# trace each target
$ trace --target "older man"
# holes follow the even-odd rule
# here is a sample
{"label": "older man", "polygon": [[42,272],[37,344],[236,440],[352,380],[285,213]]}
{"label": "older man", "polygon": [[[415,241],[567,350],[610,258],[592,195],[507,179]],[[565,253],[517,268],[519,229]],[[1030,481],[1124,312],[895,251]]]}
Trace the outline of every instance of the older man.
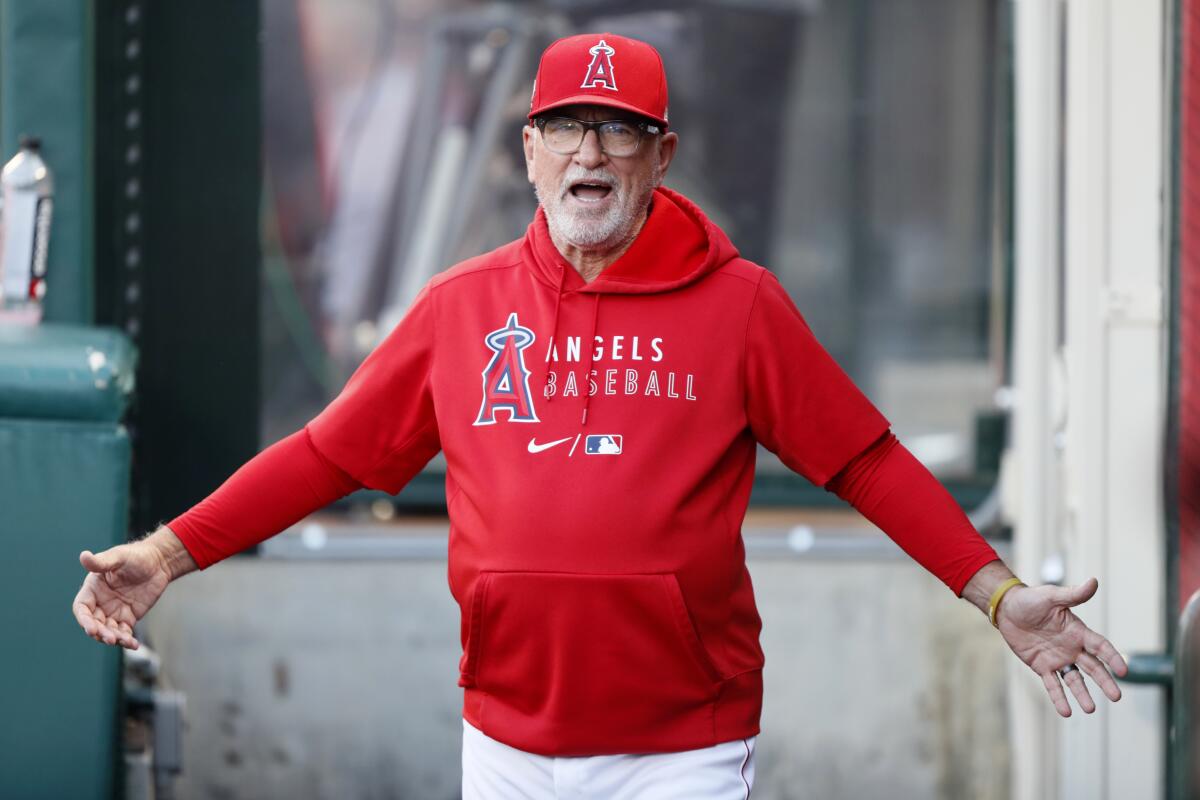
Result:
{"label": "older man", "polygon": [[400,324],[361,366],[338,397],[303,429],[262,452],[207,499],[142,541],[80,557],[89,572],[73,606],[81,627],[100,642],[137,647],[131,628],[172,580],[259,542],[332,499],[364,486],[396,493],[441,449],[446,455],[450,589],[462,609],[460,683],[464,690],[463,797],[746,798],[752,786],[762,698],[760,626],[739,529],[750,495],[756,444],[761,441],[796,472],[851,502],[953,591],[985,611],[1015,653],[1041,677],[1059,714],[1071,715],[1060,677],[1087,713],[1096,708],[1080,674],[1086,671],[1114,702],[1121,694],[1108,669],[1123,675],[1126,665],[1113,646],[1069,611],[1097,591],[1094,578],[1077,587],[1028,587],[1015,579],[945,491],[896,439],[887,420],[826,354],[772,273],[741,258],[725,234],[685,197],[660,185],[678,145],[668,127],[666,79],[658,53],[642,42],[610,34],[589,34],[556,41],[542,54],[524,138],[525,157],[540,208],[522,239],[450,268],[427,283]]}

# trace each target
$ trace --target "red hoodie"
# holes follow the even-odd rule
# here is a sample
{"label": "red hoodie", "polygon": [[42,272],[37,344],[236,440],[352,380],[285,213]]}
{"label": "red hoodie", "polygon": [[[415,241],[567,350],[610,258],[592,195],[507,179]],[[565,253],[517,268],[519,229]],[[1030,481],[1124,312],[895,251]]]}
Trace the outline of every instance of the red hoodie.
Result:
{"label": "red hoodie", "polygon": [[462,610],[460,678],[466,719],[490,736],[523,750],[552,755],[658,752],[701,747],[758,733],[762,694],[760,630],[740,529],[751,491],[757,440],[815,484],[822,485],[890,428],[888,422],[821,347],[774,275],[739,256],[725,234],[685,197],[659,188],[644,228],[626,253],[589,284],[555,250],[540,208],[525,237],[439,274],[421,291],[403,320],[357,371],[341,394],[306,429],[320,455],[365,486],[398,492],[440,448],[446,454],[450,589]]}

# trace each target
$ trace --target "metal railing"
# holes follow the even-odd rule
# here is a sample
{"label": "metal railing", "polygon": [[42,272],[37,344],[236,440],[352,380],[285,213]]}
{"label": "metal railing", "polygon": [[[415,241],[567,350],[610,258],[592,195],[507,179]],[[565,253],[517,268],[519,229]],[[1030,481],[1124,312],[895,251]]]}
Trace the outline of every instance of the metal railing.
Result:
{"label": "metal railing", "polygon": [[1120,680],[1127,683],[1163,685],[1167,690],[1171,709],[1169,732],[1170,757],[1168,797],[1172,800],[1200,800],[1200,728],[1200,621],[1200,589],[1190,598],[1179,618],[1173,654],[1132,654],[1128,659],[1128,674]]}

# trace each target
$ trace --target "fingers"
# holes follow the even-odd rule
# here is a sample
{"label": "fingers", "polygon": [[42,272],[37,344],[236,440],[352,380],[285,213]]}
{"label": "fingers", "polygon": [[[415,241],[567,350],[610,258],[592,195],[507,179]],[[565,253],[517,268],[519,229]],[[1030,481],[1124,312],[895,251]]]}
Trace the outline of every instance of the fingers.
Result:
{"label": "fingers", "polygon": [[[85,550],[80,553],[80,563],[92,573],[86,577],[72,604],[72,612],[77,622],[90,637],[103,644],[117,645],[136,650],[140,645],[133,633],[131,625],[114,614],[110,616],[100,607],[96,592],[97,582],[108,583],[108,574],[103,570],[113,570],[123,565],[124,557],[113,555],[114,548],[97,555]],[[126,607],[125,614],[130,613]]]}
{"label": "fingers", "polygon": [[90,608],[85,602],[77,600],[73,605],[72,610],[76,620],[88,636],[103,644],[124,646],[130,649],[137,649],[140,645],[134,636],[130,625],[113,617],[108,617],[100,608]]}
{"label": "fingers", "polygon": [[81,601],[76,601],[73,605],[72,610],[77,621],[87,635],[99,642],[104,643],[105,626],[94,615],[95,608],[91,608]]}
{"label": "fingers", "polygon": [[1124,677],[1129,669],[1125,660],[1111,643],[1103,636],[1089,629],[1083,638],[1086,651],[1093,655],[1106,665],[1117,676]]}
{"label": "fingers", "polygon": [[72,603],[72,612],[77,622],[89,636],[101,642],[100,635],[103,625],[94,617],[97,610],[95,596],[89,585],[94,580],[90,575],[84,582]]}
{"label": "fingers", "polygon": [[[1096,710],[1096,706],[1087,688],[1083,675],[1083,671],[1077,668],[1068,672],[1062,680],[1068,685],[1073,693],[1080,708],[1086,713],[1091,714]],[[1076,667],[1080,666],[1077,662]]]}
{"label": "fingers", "polygon": [[117,645],[131,649],[137,649],[139,645],[128,626],[123,624],[115,624],[111,622],[107,625],[98,626],[98,633],[91,637],[107,645]]}
{"label": "fingers", "polygon": [[1041,675],[1045,687],[1055,708],[1062,717],[1071,717],[1071,709],[1059,681],[1058,675],[1053,670]]}
{"label": "fingers", "polygon": [[95,615],[103,625],[103,630],[101,634],[103,642],[111,645],[116,644],[132,649],[136,649],[136,641],[132,635],[132,628],[126,623],[113,616],[106,616],[102,610],[97,609]]}
{"label": "fingers", "polygon": [[1080,584],[1073,586],[1056,587],[1052,595],[1055,602],[1071,606],[1079,605],[1090,599],[1096,592],[1098,588],[1098,580],[1093,576]]}
{"label": "fingers", "polygon": [[121,642],[122,645],[130,649],[137,649],[138,643],[134,636],[132,627],[124,621],[120,621],[116,623],[123,635]]}
{"label": "fingers", "polygon": [[[1109,700],[1116,702],[1122,698],[1120,689],[1101,661],[1090,653],[1085,652],[1078,655],[1075,662],[1078,669],[1069,671],[1062,679],[1070,688],[1080,708],[1087,714],[1095,713],[1096,707],[1083,676],[1085,672],[1099,685]],[[1060,684],[1060,677],[1057,670],[1053,670],[1041,676],[1051,700],[1059,714],[1064,717],[1070,717],[1071,711],[1066,696]]]}
{"label": "fingers", "polygon": [[1076,664],[1089,675],[1092,679],[1102,690],[1108,699],[1115,702],[1121,699],[1121,690],[1101,661],[1089,653],[1085,652],[1076,657]]}
{"label": "fingers", "polygon": [[118,568],[124,564],[124,558],[116,552],[119,546],[107,550],[99,554],[94,554],[89,550],[85,550],[80,553],[80,564],[90,572],[103,573]]}
{"label": "fingers", "polygon": [[88,616],[83,618],[80,622],[85,632],[93,639],[103,644],[116,644],[119,636],[101,621],[92,616]]}
{"label": "fingers", "polygon": [[92,638],[96,638],[101,626],[92,616],[91,611],[88,607],[81,602],[78,601],[73,604],[72,610],[76,620],[83,630]]}
{"label": "fingers", "polygon": [[97,608],[93,613],[94,617],[100,625],[100,641],[106,644],[116,644],[118,637],[118,633],[109,626],[107,616],[102,609]]}

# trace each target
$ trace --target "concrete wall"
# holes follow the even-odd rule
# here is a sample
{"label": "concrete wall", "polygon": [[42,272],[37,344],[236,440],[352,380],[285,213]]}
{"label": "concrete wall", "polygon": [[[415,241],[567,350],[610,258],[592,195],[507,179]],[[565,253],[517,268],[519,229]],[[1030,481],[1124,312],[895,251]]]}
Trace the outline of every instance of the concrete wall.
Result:
{"label": "concrete wall", "polygon": [[[457,688],[458,613],[447,588],[443,560],[307,561],[238,557],[175,583],[146,619],[151,643],[162,654],[167,682],[187,693],[184,776],[178,784],[179,798],[418,798],[428,800],[459,797],[461,690]],[[1014,657],[982,615],[897,551],[867,558],[751,557],[750,565],[764,624],[766,707],[759,744],[756,800],[795,798],[1007,798],[1009,761],[1003,665]]]}

